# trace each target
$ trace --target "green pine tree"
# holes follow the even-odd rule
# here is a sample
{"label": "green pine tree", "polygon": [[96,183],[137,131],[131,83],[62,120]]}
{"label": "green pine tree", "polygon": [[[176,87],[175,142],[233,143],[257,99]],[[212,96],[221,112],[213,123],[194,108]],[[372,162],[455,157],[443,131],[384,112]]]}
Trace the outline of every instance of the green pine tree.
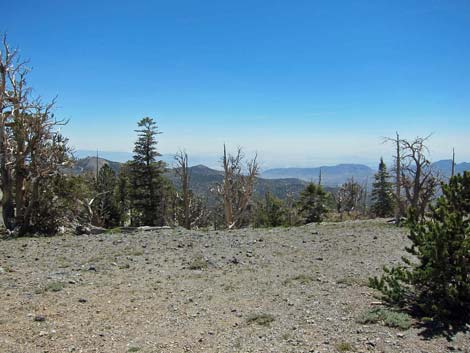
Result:
{"label": "green pine tree", "polygon": [[135,130],[139,136],[135,143],[133,160],[130,163],[130,179],[131,223],[137,225],[162,226],[165,222],[165,206],[164,202],[166,185],[163,176],[165,168],[163,161],[157,161],[157,157],[161,156],[156,147],[157,143],[156,136],[159,132],[155,122],[152,118],[146,117],[137,122],[139,129]]}
{"label": "green pine tree", "polygon": [[257,208],[255,214],[255,218],[254,222],[255,226],[262,227],[277,227],[287,224],[287,211],[282,201],[278,198],[268,191],[265,195],[264,201],[257,202]]}
{"label": "green pine tree", "polygon": [[390,176],[387,170],[386,165],[381,157],[378,171],[375,175],[375,182],[373,183],[372,198],[372,212],[378,217],[387,217],[392,216],[394,211],[394,207],[392,185],[390,181]]}
{"label": "green pine tree", "polygon": [[328,209],[326,205],[328,201],[328,193],[324,190],[322,186],[314,183],[309,183],[305,189],[301,192],[300,197],[298,204],[299,209],[300,213],[304,216],[306,223],[317,222],[321,222]]}
{"label": "green pine tree", "polygon": [[96,186],[97,195],[92,205],[95,216],[95,222],[107,228],[118,226],[121,220],[121,214],[117,202],[115,194],[117,182],[116,174],[106,163],[99,171]]}
{"label": "green pine tree", "polygon": [[385,274],[380,278],[371,278],[371,286],[382,291],[386,299],[393,303],[403,306],[412,306],[419,307],[425,315],[445,321],[449,319],[457,319],[470,322],[470,172],[452,177],[448,185],[442,184],[443,194],[432,208],[430,216],[421,221],[413,221],[414,217],[409,217],[411,229],[409,237],[413,245],[405,250],[419,261],[414,263],[404,257],[404,265],[389,269],[385,268]]}

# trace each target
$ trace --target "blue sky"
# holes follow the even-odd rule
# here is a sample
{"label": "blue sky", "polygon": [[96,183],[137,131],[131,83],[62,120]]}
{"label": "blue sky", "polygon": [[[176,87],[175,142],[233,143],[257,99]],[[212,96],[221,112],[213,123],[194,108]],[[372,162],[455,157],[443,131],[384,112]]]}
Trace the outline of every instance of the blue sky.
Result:
{"label": "blue sky", "polygon": [[189,1],[8,1],[0,0],[3,14],[0,31],[8,31],[9,43],[20,48],[23,57],[30,58],[33,69],[30,81],[37,93],[47,97],[58,95],[57,115],[71,120],[64,131],[76,149],[112,151],[131,151],[135,135],[133,130],[141,117],[154,116],[161,130],[159,146],[162,153],[174,153],[179,148],[186,148],[190,155],[213,160],[221,152],[224,141],[231,147],[244,146],[248,152],[257,151],[265,166],[313,166],[343,162],[360,162],[375,165],[381,154],[388,160],[393,152],[392,146],[381,145],[381,137],[393,135],[397,129],[405,138],[434,133],[431,142],[433,159],[449,158],[452,147],[456,148],[458,160],[470,160],[470,0],[320,1],[223,1],[219,0]]}

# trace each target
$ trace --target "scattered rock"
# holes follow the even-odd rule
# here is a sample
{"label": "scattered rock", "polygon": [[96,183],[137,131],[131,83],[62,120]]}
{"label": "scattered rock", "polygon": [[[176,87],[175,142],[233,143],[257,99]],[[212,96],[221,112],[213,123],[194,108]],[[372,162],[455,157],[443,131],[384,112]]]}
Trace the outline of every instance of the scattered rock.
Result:
{"label": "scattered rock", "polygon": [[238,264],[241,262],[235,257],[234,257],[228,262],[234,264]]}
{"label": "scattered rock", "polygon": [[75,230],[76,235],[90,235],[91,233],[91,228],[83,225],[78,225]]}
{"label": "scattered rock", "polygon": [[106,229],[101,227],[91,226],[90,229],[90,234],[95,235],[97,235],[105,233],[107,231]]}

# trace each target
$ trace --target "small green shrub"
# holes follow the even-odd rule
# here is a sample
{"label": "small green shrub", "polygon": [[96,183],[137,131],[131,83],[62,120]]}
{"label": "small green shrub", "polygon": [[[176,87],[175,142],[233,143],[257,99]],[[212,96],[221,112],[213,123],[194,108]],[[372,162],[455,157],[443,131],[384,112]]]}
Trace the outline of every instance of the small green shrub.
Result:
{"label": "small green shrub", "polygon": [[46,291],[57,292],[61,291],[65,286],[65,284],[61,282],[52,282],[48,284],[45,289]]}
{"label": "small green shrub", "polygon": [[203,257],[201,256],[197,256],[190,262],[188,268],[191,270],[202,270],[207,268],[208,266],[207,260]]}
{"label": "small green shrub", "polygon": [[346,342],[341,342],[336,344],[335,343],[335,348],[340,352],[351,352],[355,350],[354,348],[350,343]]}
{"label": "small green shrub", "polygon": [[386,326],[391,327],[398,328],[402,330],[406,330],[410,328],[412,324],[411,318],[408,314],[394,311],[382,308],[377,308],[364,313],[358,318],[357,322],[363,324],[373,323],[371,324],[381,323]]}
{"label": "small green shrub", "polygon": [[308,275],[302,274],[301,274],[294,277],[284,280],[283,284],[286,285],[296,282],[302,284],[307,284],[313,281],[313,277]]}
{"label": "small green shrub", "polygon": [[270,326],[271,323],[276,320],[275,319],[273,315],[262,313],[260,314],[254,314],[248,317],[247,319],[247,323],[250,324],[254,324],[252,323],[262,326]]}
{"label": "small green shrub", "polygon": [[275,227],[284,226],[288,225],[288,217],[287,215],[288,211],[282,200],[279,199],[268,191],[265,194],[264,200],[260,200],[256,203],[256,207],[254,215],[254,219],[253,223],[255,227]]}

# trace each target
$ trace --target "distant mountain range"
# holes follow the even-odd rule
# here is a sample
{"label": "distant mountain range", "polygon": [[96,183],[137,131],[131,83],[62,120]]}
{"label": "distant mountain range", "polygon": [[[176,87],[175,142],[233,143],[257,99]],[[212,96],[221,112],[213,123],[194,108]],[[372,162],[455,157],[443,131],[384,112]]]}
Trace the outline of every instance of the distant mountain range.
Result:
{"label": "distant mountain range", "polygon": [[[450,159],[448,160],[441,160],[434,163],[432,165],[435,170],[439,171],[440,175],[447,178],[451,176],[452,166],[452,160]],[[470,171],[470,163],[464,162],[460,163],[456,163],[455,168],[455,174],[462,173],[465,171]]]}
{"label": "distant mountain range", "polygon": [[[365,165],[359,164],[340,164],[335,166],[325,166],[313,168],[279,168],[266,170],[261,175],[262,178],[270,179],[281,178],[297,178],[306,181],[311,181],[318,182],[321,170],[322,186],[338,187],[350,178],[362,183],[367,181],[370,185],[374,179],[375,170]],[[452,160],[441,160],[431,164],[433,168],[440,173],[440,177],[450,177],[452,168]],[[463,171],[470,171],[470,163],[463,162],[455,165],[455,173],[463,173]]]}
{"label": "distant mountain range", "polygon": [[344,183],[348,178],[352,178],[361,183],[367,180],[371,181],[375,172],[373,169],[367,166],[359,164],[340,164],[335,166],[326,166],[311,168],[279,168],[266,170],[261,175],[262,178],[270,179],[283,178],[297,178],[306,181],[311,181],[318,182],[321,173],[321,181],[324,186],[336,187]]}
{"label": "distant mountain range", "polygon": [[[308,183],[306,181],[294,178],[285,178],[271,179],[257,178],[255,189],[255,196],[263,197],[267,191],[284,200],[289,194],[296,198]],[[190,183],[191,188],[196,194],[208,198],[210,202],[215,200],[215,194],[210,191],[223,181],[223,172],[221,171],[212,169],[203,165],[190,167],[191,178]],[[71,169],[67,170],[68,173],[76,175],[87,173],[95,175],[97,168],[100,168],[107,164],[118,174],[121,163],[107,160],[102,158],[90,157],[86,157],[76,161]],[[176,188],[180,187],[175,168],[170,168],[165,175],[174,184]],[[328,190],[333,192],[333,189]]]}
{"label": "distant mountain range", "polygon": [[[271,179],[257,178],[255,186],[255,196],[263,197],[267,191],[284,200],[288,195],[292,195],[295,199],[299,195],[301,191],[305,189],[307,182],[296,178],[285,178]],[[223,172],[209,168],[203,165],[198,165],[196,166],[190,167],[191,178],[190,179],[190,187],[195,193],[206,197],[210,199],[214,198],[215,194],[209,191],[214,188],[223,181]],[[170,169],[166,175],[178,189],[180,187],[178,178],[175,169]],[[328,188],[328,191],[335,191],[331,188]]]}
{"label": "distant mountain range", "polygon": [[[282,199],[289,195],[297,196],[310,181],[318,182],[321,170],[322,185],[329,191],[333,191],[351,177],[359,183],[368,182],[369,186],[373,182],[375,170],[367,166],[359,164],[340,164],[335,166],[327,166],[312,168],[277,168],[264,171],[257,180],[255,190],[256,196],[262,196],[268,191]],[[195,193],[211,199],[215,198],[213,193],[209,191],[223,181],[223,172],[203,165],[190,166],[191,174],[191,188]],[[86,173],[96,174],[96,167],[100,168],[106,164],[118,174],[121,163],[94,157],[87,157],[77,160],[69,172],[76,175]],[[441,176],[445,178],[451,175],[452,160],[441,160],[432,164],[433,168],[439,172]],[[179,183],[175,169],[169,168],[166,175],[178,189]],[[466,170],[470,170],[470,163],[456,163],[455,172],[460,173]]]}

